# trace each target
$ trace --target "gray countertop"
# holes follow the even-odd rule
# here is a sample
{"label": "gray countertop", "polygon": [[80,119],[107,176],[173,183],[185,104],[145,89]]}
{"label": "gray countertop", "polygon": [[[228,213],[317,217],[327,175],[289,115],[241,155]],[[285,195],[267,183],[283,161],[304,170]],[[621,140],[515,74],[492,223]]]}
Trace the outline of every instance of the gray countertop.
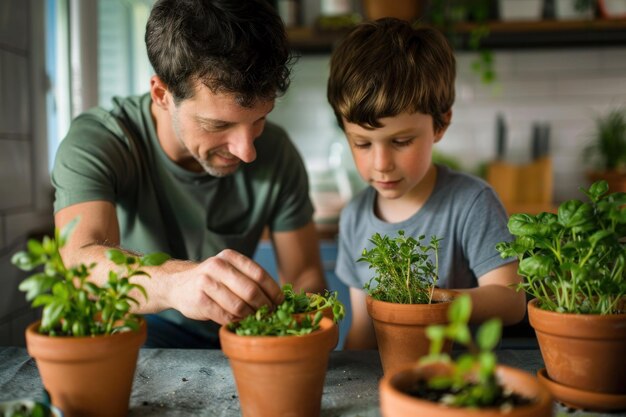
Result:
{"label": "gray countertop", "polygon": [[[232,374],[227,359],[220,350],[210,350],[141,349],[130,402],[130,416],[218,416],[223,417],[240,416],[239,402]],[[322,417],[380,417],[378,406],[378,382],[382,374],[378,351],[351,352],[347,351],[332,351],[322,399]],[[10,347],[0,347],[0,401],[24,398],[42,399],[43,389],[36,365],[24,348]],[[499,362],[534,373],[544,366],[539,351],[535,349],[512,349],[498,351]],[[555,403],[555,416],[626,416],[626,413],[606,414],[568,410]]]}

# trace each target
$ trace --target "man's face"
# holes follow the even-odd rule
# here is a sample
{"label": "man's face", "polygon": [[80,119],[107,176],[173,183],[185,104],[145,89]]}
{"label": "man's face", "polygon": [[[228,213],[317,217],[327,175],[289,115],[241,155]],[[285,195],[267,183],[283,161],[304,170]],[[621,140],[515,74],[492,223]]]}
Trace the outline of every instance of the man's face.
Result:
{"label": "man's face", "polygon": [[256,159],[256,150],[253,142],[261,135],[264,128],[267,114],[273,109],[274,100],[255,102],[251,108],[242,107],[237,103],[234,95],[228,94],[214,93],[204,85],[198,84],[194,96],[169,107],[172,127],[176,143],[175,162],[188,169],[199,172],[203,170],[213,176],[220,177],[235,173],[241,162],[250,163]]}

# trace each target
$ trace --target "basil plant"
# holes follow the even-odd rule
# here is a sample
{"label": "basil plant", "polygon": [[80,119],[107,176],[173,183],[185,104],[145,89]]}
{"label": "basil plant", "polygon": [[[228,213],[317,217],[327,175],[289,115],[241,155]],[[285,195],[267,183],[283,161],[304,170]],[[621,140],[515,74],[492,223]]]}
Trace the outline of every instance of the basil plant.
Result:
{"label": "basil plant", "polygon": [[626,262],[626,249],[623,242],[626,232],[626,193],[609,193],[607,181],[598,181],[588,189],[579,189],[587,196],[589,201],[570,200],[560,204],[557,213],[541,213],[537,215],[515,214],[510,217],[507,228],[514,236],[513,242],[502,242],[495,246],[503,258],[515,256],[520,260],[518,272],[524,279],[519,287],[539,300],[539,307],[550,311],[580,314],[614,314],[622,312],[626,285],[624,270]]}

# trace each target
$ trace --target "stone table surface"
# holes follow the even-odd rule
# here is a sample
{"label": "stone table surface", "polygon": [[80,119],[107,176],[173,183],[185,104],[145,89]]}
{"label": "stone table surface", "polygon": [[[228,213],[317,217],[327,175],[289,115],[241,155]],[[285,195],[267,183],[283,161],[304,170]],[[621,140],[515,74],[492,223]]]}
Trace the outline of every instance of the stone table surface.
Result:
{"label": "stone table surface", "polygon": [[[236,387],[228,361],[221,351],[215,350],[141,349],[131,397],[129,416],[213,416],[228,417],[241,415]],[[321,417],[380,417],[378,393],[378,382],[382,375],[382,369],[377,351],[332,351],[330,358],[322,399]],[[41,400],[43,396],[43,389],[36,365],[23,347],[0,347],[0,401],[25,398]],[[520,368],[533,373],[544,366],[540,353],[537,349],[510,349],[497,351],[500,363]],[[626,416],[626,412],[606,414],[567,409],[555,403],[555,415],[561,417],[569,416],[606,417]]]}

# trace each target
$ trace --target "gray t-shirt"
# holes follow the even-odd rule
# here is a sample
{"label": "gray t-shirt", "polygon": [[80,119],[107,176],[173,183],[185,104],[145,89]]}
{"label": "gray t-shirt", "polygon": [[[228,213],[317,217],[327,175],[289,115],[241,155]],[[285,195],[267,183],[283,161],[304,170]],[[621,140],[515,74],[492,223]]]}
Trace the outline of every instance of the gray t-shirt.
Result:
{"label": "gray t-shirt", "polygon": [[495,248],[497,242],[513,240],[507,228],[507,214],[492,188],[482,180],[467,174],[456,172],[444,166],[437,166],[437,179],[433,192],[422,208],[406,220],[398,223],[389,223],[377,218],[374,212],[376,192],[372,187],[368,187],[355,197],[341,213],[339,231],[338,255],[335,273],[347,286],[360,288],[374,276],[374,270],[365,262],[356,262],[365,248],[370,249],[373,245],[368,241],[375,232],[395,238],[399,230],[404,230],[406,236],[425,236],[422,244],[427,244],[433,235],[444,239],[440,242],[439,257],[439,288],[472,288],[478,285],[477,278],[494,269],[511,262],[515,259],[502,259]]}

